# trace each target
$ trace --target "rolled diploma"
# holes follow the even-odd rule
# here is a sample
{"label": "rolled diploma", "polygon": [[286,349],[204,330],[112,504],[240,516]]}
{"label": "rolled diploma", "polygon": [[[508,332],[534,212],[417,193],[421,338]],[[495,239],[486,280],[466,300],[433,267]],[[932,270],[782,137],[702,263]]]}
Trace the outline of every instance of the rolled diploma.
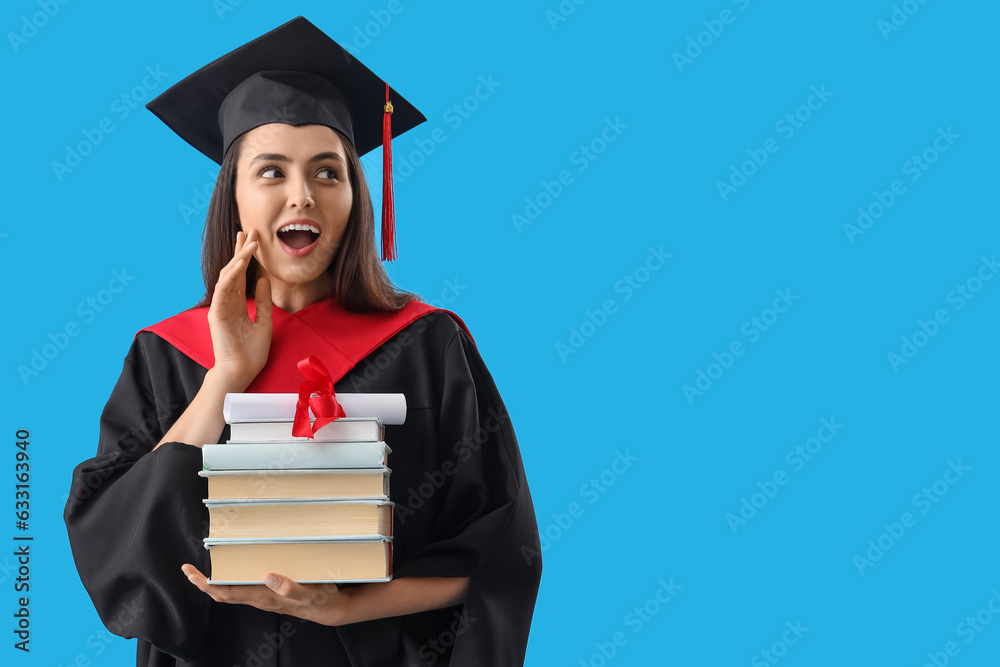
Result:
{"label": "rolled diploma", "polygon": [[[299,395],[291,393],[227,393],[224,402],[224,417],[227,423],[257,421],[293,421]],[[385,424],[403,424],[406,416],[406,397],[401,393],[338,393],[335,398],[345,411],[347,417],[377,417]],[[315,418],[311,410],[310,417]]]}

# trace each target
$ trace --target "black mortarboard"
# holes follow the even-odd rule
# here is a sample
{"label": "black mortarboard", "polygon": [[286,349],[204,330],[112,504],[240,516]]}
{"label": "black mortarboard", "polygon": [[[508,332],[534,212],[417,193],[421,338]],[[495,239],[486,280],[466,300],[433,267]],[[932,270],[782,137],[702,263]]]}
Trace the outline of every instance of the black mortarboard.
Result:
{"label": "black mortarboard", "polygon": [[352,55],[306,19],[300,16],[216,59],[166,90],[145,106],[193,147],[220,164],[234,138],[260,125],[277,122],[293,125],[322,124],[340,131],[350,140],[360,156],[382,145],[384,154],[382,242],[382,259],[395,259],[391,154],[391,139],[426,120],[424,116]]}

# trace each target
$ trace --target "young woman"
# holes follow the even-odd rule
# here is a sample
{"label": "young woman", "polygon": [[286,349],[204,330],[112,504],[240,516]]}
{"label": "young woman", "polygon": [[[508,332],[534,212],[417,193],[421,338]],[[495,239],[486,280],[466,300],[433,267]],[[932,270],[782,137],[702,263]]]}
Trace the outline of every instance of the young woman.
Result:
{"label": "young woman", "polygon": [[[453,314],[433,308],[392,287],[376,256],[372,207],[358,156],[383,143],[379,125],[357,113],[386,89],[381,81],[301,16],[204,67],[148,105],[182,137],[222,164],[205,228],[203,264],[207,292],[203,304],[138,333],[125,360],[123,371],[102,416],[98,455],[76,467],[65,518],[79,574],[106,626],[118,635],[138,638],[138,665],[522,665],[541,569],[537,527],[516,439],[502,400],[464,324]],[[407,397],[406,423],[385,428],[392,451],[391,498],[395,502],[392,582],[338,585],[299,584],[277,571],[265,577],[265,585],[221,586],[208,584],[206,482],[201,476],[201,445],[227,439],[221,408],[226,392],[261,391],[296,392],[301,379],[294,362],[312,354],[329,366],[337,392],[401,392]],[[392,105],[404,111],[396,135],[423,118],[397,95]]]}

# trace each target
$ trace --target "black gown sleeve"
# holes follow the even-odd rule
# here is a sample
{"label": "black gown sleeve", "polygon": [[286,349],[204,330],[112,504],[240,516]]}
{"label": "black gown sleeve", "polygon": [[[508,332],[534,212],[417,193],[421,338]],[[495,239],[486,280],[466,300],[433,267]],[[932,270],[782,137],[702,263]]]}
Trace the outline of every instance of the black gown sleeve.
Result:
{"label": "black gown sleeve", "polygon": [[455,475],[460,484],[452,487],[441,521],[462,527],[453,538],[435,546],[425,559],[444,550],[463,555],[469,561],[472,577],[464,609],[466,631],[457,637],[452,662],[457,665],[522,665],[541,574],[541,555],[535,515],[514,430],[495,384],[471,339],[460,331],[447,354],[448,365],[440,425],[446,443],[463,442],[459,449],[459,465],[465,466],[468,474]]}
{"label": "black gown sleeve", "polygon": [[[514,430],[500,394],[474,343],[450,318],[440,314],[429,327],[453,332],[440,358],[431,358],[422,370],[434,379],[427,388],[408,383],[407,436],[387,429],[386,440],[394,450],[390,457],[392,498],[395,503],[395,577],[470,577],[470,584],[464,606],[347,626],[358,665],[494,665],[507,667],[523,664],[530,626],[541,574],[541,558],[536,519]],[[386,387],[368,387],[364,391],[390,390]],[[404,449],[420,451],[418,459]]]}
{"label": "black gown sleeve", "polygon": [[[207,626],[210,598],[188,582],[179,567],[188,562],[207,572],[207,556],[200,538],[205,534],[204,516],[198,509],[207,489],[203,478],[196,474],[201,468],[201,449],[182,443],[167,443],[151,451],[189,402],[202,378],[175,376],[154,395],[149,362],[143,341],[149,344],[151,334],[140,334],[133,342],[116,385],[101,417],[98,454],[75,468],[64,517],[77,569],[103,623],[114,633],[127,638],[142,638],[175,657],[186,658],[198,653]],[[171,359],[161,358],[151,368],[161,373],[173,366]]]}

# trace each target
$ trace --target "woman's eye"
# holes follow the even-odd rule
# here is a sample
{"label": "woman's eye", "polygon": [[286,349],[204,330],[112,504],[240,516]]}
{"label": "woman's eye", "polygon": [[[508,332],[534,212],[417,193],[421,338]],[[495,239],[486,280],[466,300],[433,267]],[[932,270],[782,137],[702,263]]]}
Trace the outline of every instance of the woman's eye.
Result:
{"label": "woman's eye", "polygon": [[[263,167],[258,174],[261,177],[270,179],[275,178],[281,178],[283,175],[278,167]],[[340,178],[339,173],[335,168],[324,168],[319,173],[320,178],[326,180],[337,180]]]}

